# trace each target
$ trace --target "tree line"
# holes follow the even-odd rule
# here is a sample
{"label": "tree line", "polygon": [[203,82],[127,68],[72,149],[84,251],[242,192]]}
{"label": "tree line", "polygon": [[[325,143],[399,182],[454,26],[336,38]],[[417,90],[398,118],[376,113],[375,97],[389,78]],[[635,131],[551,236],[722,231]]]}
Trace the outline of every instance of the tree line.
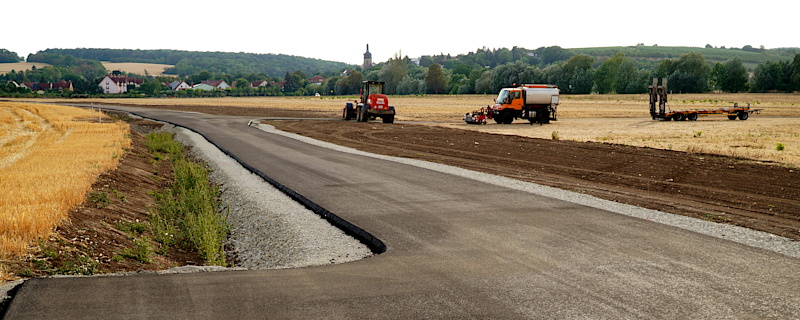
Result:
{"label": "tree line", "polygon": [[[223,68],[204,69],[182,76],[129,75],[147,79],[146,85],[133,91],[131,96],[214,96],[223,95],[246,96],[303,95],[357,95],[362,80],[386,81],[386,93],[391,94],[494,94],[504,87],[528,83],[546,83],[558,85],[564,94],[611,93],[630,94],[645,93],[652,78],[668,78],[670,91],[677,93],[698,93],[716,90],[727,92],[790,92],[800,90],[800,53],[796,53],[793,59],[774,62],[762,62],[749,71],[742,59],[735,57],[723,62],[710,63],[700,52],[689,52],[678,57],[646,62],[617,53],[609,57],[595,57],[554,46],[530,50],[521,48],[481,49],[454,57],[446,54],[424,56],[416,62],[398,52],[395,56],[366,70],[352,66],[335,70],[306,72],[301,70],[285,71],[281,77],[262,72],[222,72]],[[73,81],[77,93],[97,94],[96,82],[107,73],[99,61],[74,57],[53,49],[28,56],[32,61],[50,63],[49,67],[0,75],[0,80],[42,82]],[[161,83],[184,80],[191,84],[206,80],[223,80],[236,86],[225,92],[170,92]],[[321,85],[309,84],[309,76],[321,75],[327,78]],[[250,83],[261,79],[274,84],[264,87],[251,88]],[[102,53],[110,49],[95,49]]]}

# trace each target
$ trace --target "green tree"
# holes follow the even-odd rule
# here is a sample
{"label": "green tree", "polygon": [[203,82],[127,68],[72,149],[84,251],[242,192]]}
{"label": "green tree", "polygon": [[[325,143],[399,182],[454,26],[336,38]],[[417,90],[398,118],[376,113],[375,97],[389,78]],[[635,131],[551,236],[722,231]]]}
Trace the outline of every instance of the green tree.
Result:
{"label": "green tree", "polygon": [[756,92],[762,92],[777,91],[781,86],[780,84],[782,76],[782,72],[781,63],[765,62],[757,66],[754,71],[751,88],[751,91]]}
{"label": "green tree", "polygon": [[704,57],[699,52],[691,52],[681,56],[674,64],[674,70],[668,77],[670,91],[689,93],[698,93],[708,91],[708,77],[711,71],[711,67],[706,63]]}
{"label": "green tree", "polygon": [[154,96],[158,94],[161,88],[164,87],[163,84],[158,81],[154,79],[149,79],[139,86],[138,90],[150,96]]}
{"label": "green tree", "polygon": [[566,86],[560,85],[562,92],[566,93],[585,94],[590,93],[594,82],[593,81],[594,70],[593,68],[594,60],[591,56],[585,55],[575,55],[568,60],[564,65],[563,70],[565,77]]}
{"label": "green tree", "polygon": [[235,88],[242,90],[248,89],[250,86],[250,81],[243,77],[239,77],[241,78],[237,78],[234,82],[235,84]]}
{"label": "green tree", "polygon": [[19,56],[16,52],[12,52],[6,49],[0,49],[0,63],[13,63],[21,61],[21,60]]}
{"label": "green tree", "polygon": [[623,53],[619,53],[605,61],[598,67],[594,74],[594,82],[596,87],[596,91],[602,94],[615,92],[617,76],[620,67],[627,59]]}
{"label": "green tree", "polygon": [[343,95],[358,94],[360,89],[361,84],[363,80],[363,75],[360,71],[352,70],[348,75],[341,78],[336,82],[334,91],[338,95]]}
{"label": "green tree", "polygon": [[396,92],[397,85],[408,73],[408,63],[404,58],[400,58],[402,53],[398,52],[381,69],[378,75],[379,77],[379,81],[385,82],[384,90],[386,94],[395,94]]}
{"label": "green tree", "polygon": [[791,74],[792,85],[791,90],[794,91],[800,91],[800,54],[796,54],[791,64],[792,76]]}
{"label": "green tree", "polygon": [[723,66],[723,72],[719,80],[719,87],[722,91],[736,93],[745,91],[747,86],[748,78],[748,74],[744,65],[739,57],[736,57],[727,61]]}
{"label": "green tree", "polygon": [[428,73],[425,79],[425,84],[427,89],[427,93],[435,94],[439,94],[444,93],[447,87],[447,82],[444,76],[444,74],[440,65],[434,62],[428,69]]}

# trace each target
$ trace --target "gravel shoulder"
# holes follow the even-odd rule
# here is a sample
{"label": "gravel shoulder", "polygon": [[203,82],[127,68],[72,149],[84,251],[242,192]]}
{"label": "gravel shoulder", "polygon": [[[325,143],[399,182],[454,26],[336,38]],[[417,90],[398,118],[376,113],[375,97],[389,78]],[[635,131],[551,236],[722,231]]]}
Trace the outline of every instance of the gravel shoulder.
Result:
{"label": "gravel shoulder", "polygon": [[193,154],[205,161],[213,170],[209,177],[216,183],[221,185],[222,200],[229,211],[229,223],[232,229],[229,238],[229,253],[235,257],[236,266],[251,269],[272,269],[305,267],[348,262],[370,257],[372,253],[370,249],[290,198],[222,152],[198,134],[183,128],[173,127],[168,129],[176,134],[176,139],[186,145],[191,145]]}

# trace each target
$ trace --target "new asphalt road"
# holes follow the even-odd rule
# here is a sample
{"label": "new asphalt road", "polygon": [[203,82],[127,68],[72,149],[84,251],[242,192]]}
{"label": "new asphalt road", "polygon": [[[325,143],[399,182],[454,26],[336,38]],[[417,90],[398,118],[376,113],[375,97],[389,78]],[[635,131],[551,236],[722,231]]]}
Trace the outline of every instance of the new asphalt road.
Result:
{"label": "new asphalt road", "polygon": [[6,313],[6,319],[204,319],[481,318],[503,319],[528,318],[649,319],[800,318],[800,259],[592,207],[410,165],[327,149],[247,126],[248,119],[192,113],[127,108],[147,117],[168,121],[196,130],[243,162],[381,240],[387,251],[363,260],[342,264],[295,269],[101,277],[32,279],[22,284]]}

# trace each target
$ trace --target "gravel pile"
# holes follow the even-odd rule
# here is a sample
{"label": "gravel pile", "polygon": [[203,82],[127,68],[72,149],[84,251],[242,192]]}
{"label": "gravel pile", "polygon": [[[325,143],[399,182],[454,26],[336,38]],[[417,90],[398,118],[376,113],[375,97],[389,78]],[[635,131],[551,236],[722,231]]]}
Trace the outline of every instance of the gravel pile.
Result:
{"label": "gravel pile", "polygon": [[648,220],[747,245],[772,251],[800,259],[800,241],[746,228],[687,217],[610,201],[587,195],[532,183],[440,164],[418,160],[373,154],[342,146],[317,140],[291,133],[280,131],[269,125],[261,124],[258,129],[281,135],[315,145],[343,152],[367,156],[425,168],[436,171],[455,175],[495,185],[514,189],[617,213]]}
{"label": "gravel pile", "polygon": [[236,256],[236,266],[251,269],[276,269],[315,266],[359,260],[372,255],[370,249],[290,198],[256,175],[243,168],[239,163],[226,155],[198,134],[182,128],[165,125],[163,129],[176,133],[176,139],[185,145],[193,145],[193,153],[208,163],[213,171],[209,176],[213,181],[221,185],[222,200],[229,212],[229,223],[232,228],[229,240],[229,254]]}

